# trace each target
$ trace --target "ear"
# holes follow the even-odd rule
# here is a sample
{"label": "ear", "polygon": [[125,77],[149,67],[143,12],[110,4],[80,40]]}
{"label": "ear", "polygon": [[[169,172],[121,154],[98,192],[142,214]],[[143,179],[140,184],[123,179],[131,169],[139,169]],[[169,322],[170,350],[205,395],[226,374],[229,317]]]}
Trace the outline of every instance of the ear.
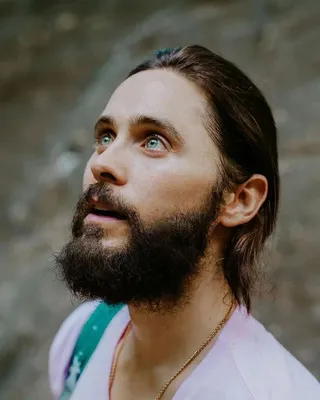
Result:
{"label": "ear", "polygon": [[234,227],[249,222],[258,212],[267,197],[268,187],[268,181],[263,175],[255,174],[244,183],[237,187],[236,191],[226,195],[224,205],[222,208],[219,221],[224,227]]}

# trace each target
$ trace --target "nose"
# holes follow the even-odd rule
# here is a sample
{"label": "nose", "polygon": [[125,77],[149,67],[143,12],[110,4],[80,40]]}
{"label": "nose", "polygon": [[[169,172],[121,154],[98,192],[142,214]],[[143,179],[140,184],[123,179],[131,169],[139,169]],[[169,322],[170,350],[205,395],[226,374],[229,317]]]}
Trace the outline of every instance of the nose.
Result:
{"label": "nose", "polygon": [[127,169],[128,159],[123,148],[124,147],[117,146],[114,142],[111,146],[100,153],[99,152],[95,152],[91,159],[90,166],[91,171],[94,178],[97,182],[102,183],[111,183],[118,186],[124,185],[127,181]]}

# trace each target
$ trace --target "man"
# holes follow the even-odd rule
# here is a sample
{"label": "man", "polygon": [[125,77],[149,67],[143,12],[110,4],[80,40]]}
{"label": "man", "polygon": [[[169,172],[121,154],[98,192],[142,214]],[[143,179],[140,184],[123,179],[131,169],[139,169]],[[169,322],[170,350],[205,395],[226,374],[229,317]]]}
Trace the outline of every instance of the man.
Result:
{"label": "man", "polygon": [[[84,173],[84,193],[78,203],[72,226],[72,238],[56,258],[59,271],[73,293],[88,300],[67,319],[56,336],[50,352],[50,379],[54,398],[60,398],[71,381],[72,389],[67,396],[73,400],[88,399],[164,399],[269,400],[320,399],[320,386],[310,373],[291,355],[250,315],[252,293],[257,274],[257,263],[265,242],[274,229],[278,206],[279,184],[276,129],[269,106],[260,91],[238,68],[221,57],[200,46],[189,46],[182,48],[160,50],[131,72],[129,76],[114,92],[95,127],[95,148]],[[126,304],[113,318],[79,378],[79,363],[77,357],[71,358],[80,332],[94,310],[100,306],[96,299],[112,305]],[[99,330],[100,326],[92,325],[92,331]]]}

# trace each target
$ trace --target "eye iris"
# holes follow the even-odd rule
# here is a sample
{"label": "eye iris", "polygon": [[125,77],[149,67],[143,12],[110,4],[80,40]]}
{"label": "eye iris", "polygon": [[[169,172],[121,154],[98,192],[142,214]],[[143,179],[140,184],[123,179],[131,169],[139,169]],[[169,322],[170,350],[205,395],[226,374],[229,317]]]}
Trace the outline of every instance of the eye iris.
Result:
{"label": "eye iris", "polygon": [[153,138],[149,140],[148,139],[148,143],[147,147],[150,148],[155,148],[159,142],[159,139]]}
{"label": "eye iris", "polygon": [[111,140],[110,136],[104,135],[101,139],[101,143],[102,145],[106,145],[110,143],[111,141]]}

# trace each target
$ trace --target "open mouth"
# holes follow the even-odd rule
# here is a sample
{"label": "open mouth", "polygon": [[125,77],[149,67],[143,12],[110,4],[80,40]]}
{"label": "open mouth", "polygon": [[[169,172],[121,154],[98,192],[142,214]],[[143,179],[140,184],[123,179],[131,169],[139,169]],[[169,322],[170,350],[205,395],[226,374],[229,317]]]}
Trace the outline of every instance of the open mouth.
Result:
{"label": "open mouth", "polygon": [[107,207],[101,206],[101,207],[97,205],[92,205],[89,209],[89,214],[93,214],[99,216],[112,218],[120,220],[123,220],[128,219],[123,214],[106,206]]}

